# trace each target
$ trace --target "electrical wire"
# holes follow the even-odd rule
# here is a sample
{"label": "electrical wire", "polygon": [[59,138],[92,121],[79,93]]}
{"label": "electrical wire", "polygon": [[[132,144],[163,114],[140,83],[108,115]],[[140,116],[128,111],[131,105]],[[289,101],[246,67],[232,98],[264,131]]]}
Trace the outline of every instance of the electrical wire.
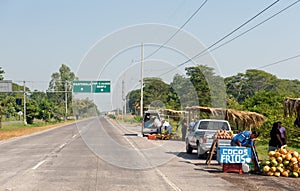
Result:
{"label": "electrical wire", "polygon": [[256,28],[266,22],[270,20],[276,16],[290,8],[295,5],[295,4],[300,2],[300,0],[298,0],[293,3],[282,9],[278,12],[269,17],[261,22],[257,24],[249,29],[245,31],[233,38],[223,43],[215,48],[211,49],[208,53],[208,51],[200,55],[199,56],[199,57],[205,55],[210,52],[210,53],[220,48],[225,45],[242,36]]}
{"label": "electrical wire", "polygon": [[195,12],[191,15],[179,29],[164,43],[158,48],[150,54],[144,58],[144,60],[147,59],[152,56],[156,53],[163,47],[171,41],[185,26],[186,25],[190,22],[190,21],[201,9],[208,1],[209,0],[205,0]]}
{"label": "electrical wire", "polygon": [[197,54],[191,58],[190,58],[187,60],[178,65],[177,65],[175,69],[172,69],[162,74],[163,75],[164,75],[182,66],[191,61],[192,61],[197,58],[205,52],[206,52],[213,47],[231,35],[246,25],[260,15],[269,9],[281,0],[277,0],[271,4],[258,13],[254,16],[249,19],[238,27],[234,29],[234,30],[227,34],[226,35],[215,42],[207,48]]}
{"label": "electrical wire", "polygon": [[274,65],[284,62],[294,59],[300,57],[300,53],[299,55],[294,56],[284,59],[274,62],[270,64],[264,65],[257,68],[255,69],[259,69],[268,67]]}

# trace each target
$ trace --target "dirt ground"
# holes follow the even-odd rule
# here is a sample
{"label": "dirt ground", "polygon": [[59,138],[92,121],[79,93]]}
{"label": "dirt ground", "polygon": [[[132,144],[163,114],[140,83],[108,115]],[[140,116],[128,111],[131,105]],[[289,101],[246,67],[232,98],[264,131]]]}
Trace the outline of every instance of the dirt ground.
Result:
{"label": "dirt ground", "polygon": [[246,191],[293,191],[300,190],[300,179],[296,178],[288,177],[282,177],[268,176],[259,174],[249,173],[245,173],[241,174],[230,172],[226,173],[220,172],[215,174],[217,175],[216,176],[220,177],[236,185],[236,187]]}
{"label": "dirt ground", "polygon": [[0,131],[0,140],[4,140],[9,139],[11,138],[20,136],[30,134],[41,131],[48,129],[53,128],[64,125],[71,123],[72,122],[66,122],[64,123],[57,124],[51,125],[49,125],[41,127],[32,127],[19,129],[7,131]]}

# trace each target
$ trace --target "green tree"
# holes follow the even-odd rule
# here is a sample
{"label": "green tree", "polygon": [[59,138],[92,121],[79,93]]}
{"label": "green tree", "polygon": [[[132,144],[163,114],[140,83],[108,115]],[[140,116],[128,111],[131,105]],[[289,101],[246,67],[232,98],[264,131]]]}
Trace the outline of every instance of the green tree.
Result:
{"label": "green tree", "polygon": [[5,73],[3,69],[2,68],[1,66],[0,69],[0,80],[3,80],[4,79],[3,74]]}
{"label": "green tree", "polygon": [[136,90],[133,90],[128,93],[126,97],[128,101],[128,103],[129,109],[131,113],[137,115],[138,113],[137,108],[139,107],[140,103],[140,89]]}
{"label": "green tree", "polygon": [[205,65],[199,65],[197,66],[191,67],[187,67],[186,69],[186,73],[193,85],[196,90],[199,102],[199,105],[203,106],[214,107],[225,107],[226,99],[226,94],[224,80],[223,78],[215,74],[214,69]]}
{"label": "green tree", "polygon": [[178,75],[175,75],[171,84],[170,84],[177,96],[176,96],[180,105],[180,110],[182,110],[187,107],[190,106],[200,105],[199,104],[197,97],[197,93],[193,85],[189,79],[181,75],[177,74]]}
{"label": "green tree", "polygon": [[246,99],[247,98],[252,96],[257,92],[262,90],[269,91],[275,91],[276,89],[276,82],[279,82],[278,81],[277,77],[264,71],[260,70],[250,69],[251,70],[247,70],[245,74],[239,73],[235,76],[225,78],[225,81],[227,89],[227,93],[229,96],[233,96],[239,103]]}
{"label": "green tree", "polygon": [[33,124],[34,120],[34,118],[36,118],[38,113],[37,112],[38,109],[36,105],[37,105],[36,101],[31,99],[27,99],[26,102],[26,120],[28,124]]}
{"label": "green tree", "polygon": [[77,99],[73,100],[73,104],[72,102],[73,107],[73,111],[76,118],[84,118],[93,116],[97,116],[100,113],[97,107],[91,99],[90,101],[87,97],[86,99]]}
{"label": "green tree", "polygon": [[3,115],[13,115],[15,112],[15,98],[12,96],[5,96],[4,98],[0,100],[0,128],[2,128],[2,125]]}
{"label": "green tree", "polygon": [[[66,119],[68,114],[65,114],[65,109],[63,109],[65,106],[66,99],[68,103],[72,103],[72,94],[70,93],[72,90],[72,83],[75,78],[75,75],[67,65],[61,64],[63,65],[59,68],[59,72],[53,73],[51,76],[51,80],[49,84],[48,91],[48,95],[50,99],[51,103],[52,101],[56,107],[55,108],[53,113],[58,116],[54,118],[58,119],[63,116],[64,116]],[[68,109],[70,115],[71,113],[71,108],[72,108],[71,104],[68,104]],[[66,98],[67,95],[67,100]]]}
{"label": "green tree", "polygon": [[157,104],[158,102],[158,101],[164,105],[165,106],[168,100],[168,94],[170,90],[170,86],[162,81],[162,79],[158,78],[145,78],[144,81],[144,93],[143,91],[144,99],[144,107],[147,106],[151,106],[151,104]]}
{"label": "green tree", "polygon": [[42,92],[34,91],[30,96],[30,98],[36,102],[37,106],[37,114],[36,118],[39,119],[43,120],[47,122],[50,121],[51,117],[53,116],[53,112],[52,107],[53,109],[53,103],[50,102],[46,93]]}

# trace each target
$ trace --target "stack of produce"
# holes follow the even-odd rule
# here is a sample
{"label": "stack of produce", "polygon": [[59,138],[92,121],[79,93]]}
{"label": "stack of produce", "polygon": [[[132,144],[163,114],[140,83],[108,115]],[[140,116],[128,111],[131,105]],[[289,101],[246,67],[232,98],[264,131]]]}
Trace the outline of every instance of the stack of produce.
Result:
{"label": "stack of produce", "polygon": [[232,131],[228,131],[221,129],[219,129],[215,135],[215,138],[220,139],[231,139],[233,136],[233,132]]}
{"label": "stack of produce", "polygon": [[170,134],[164,135],[166,134],[156,134],[156,139],[167,140],[171,139],[171,135]]}
{"label": "stack of produce", "polygon": [[300,173],[300,156],[298,152],[296,151],[292,151],[285,148],[281,148],[274,151],[270,151],[268,154],[269,156],[269,160],[262,161],[262,165],[263,171],[266,175],[280,177],[278,176],[291,177],[298,177]]}

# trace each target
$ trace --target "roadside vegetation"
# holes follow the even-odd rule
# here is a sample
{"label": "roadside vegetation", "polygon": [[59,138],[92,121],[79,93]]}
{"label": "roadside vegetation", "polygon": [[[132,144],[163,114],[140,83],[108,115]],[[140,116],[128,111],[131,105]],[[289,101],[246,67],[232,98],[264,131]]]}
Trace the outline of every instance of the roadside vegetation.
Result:
{"label": "roadside vegetation", "polygon": [[[265,116],[266,120],[263,125],[255,129],[261,133],[258,144],[258,151],[261,156],[265,153],[270,138],[269,133],[274,122],[281,121],[283,125],[287,130],[288,141],[287,146],[296,150],[300,147],[300,127],[295,126],[296,116],[297,112],[292,112],[287,115],[284,112],[284,100],[287,98],[300,98],[300,81],[296,80],[280,79],[273,75],[262,70],[250,69],[242,73],[224,78],[216,74],[213,68],[203,65],[199,65],[185,68],[185,75],[175,75],[171,83],[167,84],[161,78],[144,78],[144,109],[151,107],[178,110],[183,110],[188,107],[197,105],[207,107],[224,107],[235,110],[256,112]],[[52,74],[47,93],[31,90],[25,86],[26,92],[30,92],[27,96],[26,105],[27,111],[27,120],[28,124],[34,124],[36,120],[47,122],[57,122],[64,121],[72,116],[82,118],[95,115],[94,111],[97,106],[89,99],[74,100],[71,93],[72,89],[70,82],[77,79],[73,72],[66,65],[62,65],[57,73]],[[23,110],[23,86],[17,84],[13,84],[14,93],[0,93],[0,121],[15,119],[19,119],[18,112]],[[131,118],[126,122],[133,123],[141,123],[140,112],[140,89],[135,89],[126,94],[127,106],[127,113],[131,112]],[[179,133],[181,127],[180,122],[182,118],[170,116],[170,123],[172,124],[174,132]],[[230,121],[233,129],[240,129],[250,130],[249,126],[236,127],[234,122]],[[68,103],[68,113],[65,113],[65,106],[66,94]],[[3,80],[4,69],[0,68],[0,80]],[[18,104],[15,99],[21,99],[22,103]],[[115,111],[122,111],[119,107]],[[69,93],[65,94],[66,89]],[[113,114],[110,116],[116,118]]]}

